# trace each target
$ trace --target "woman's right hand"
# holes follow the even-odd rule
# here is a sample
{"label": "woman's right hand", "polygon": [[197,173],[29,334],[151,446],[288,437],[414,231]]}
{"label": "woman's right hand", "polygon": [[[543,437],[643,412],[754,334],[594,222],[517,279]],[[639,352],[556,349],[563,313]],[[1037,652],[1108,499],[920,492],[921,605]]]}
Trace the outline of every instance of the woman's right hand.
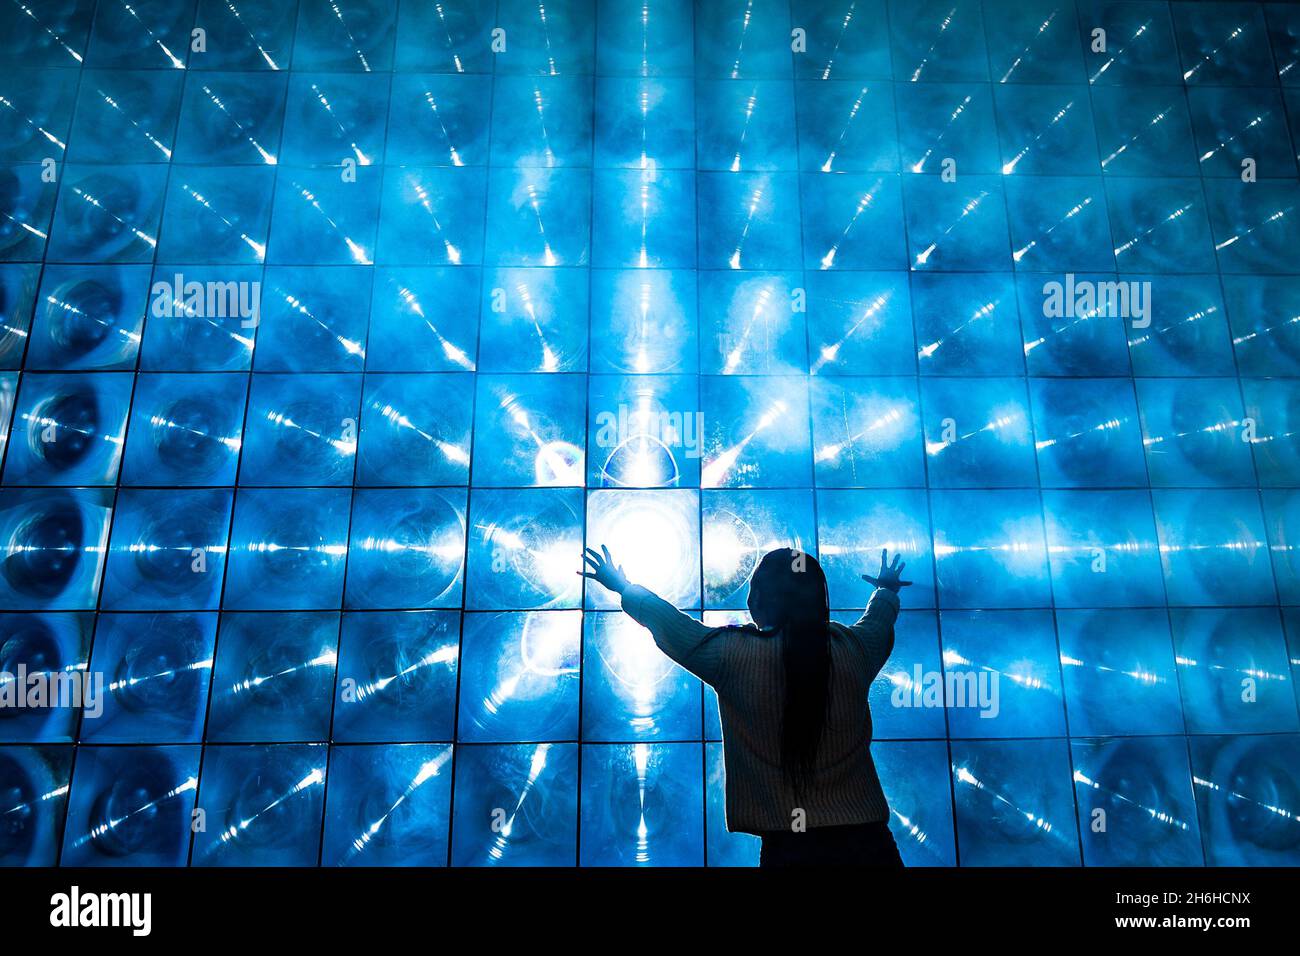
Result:
{"label": "woman's right hand", "polygon": [[899,579],[906,563],[901,561],[901,556],[896,554],[891,564],[888,560],[887,549],[882,549],[880,570],[877,577],[862,574],[862,579],[876,587],[883,588],[896,593],[903,587],[910,586],[913,582]]}
{"label": "woman's right hand", "polygon": [[607,547],[602,544],[600,553],[591,548],[586,548],[583,557],[585,561],[593,570],[577,572],[582,576],[592,580],[620,595],[631,585],[620,567],[616,566]]}

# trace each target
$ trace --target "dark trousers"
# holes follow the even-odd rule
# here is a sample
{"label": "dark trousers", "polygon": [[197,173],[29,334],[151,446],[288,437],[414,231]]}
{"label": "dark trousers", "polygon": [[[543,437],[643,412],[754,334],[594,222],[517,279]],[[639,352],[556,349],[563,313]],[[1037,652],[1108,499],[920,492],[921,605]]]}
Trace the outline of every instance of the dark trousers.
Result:
{"label": "dark trousers", "polygon": [[855,866],[900,869],[904,866],[892,834],[885,822],[813,828],[804,832],[780,831],[761,834],[760,867],[835,866]]}

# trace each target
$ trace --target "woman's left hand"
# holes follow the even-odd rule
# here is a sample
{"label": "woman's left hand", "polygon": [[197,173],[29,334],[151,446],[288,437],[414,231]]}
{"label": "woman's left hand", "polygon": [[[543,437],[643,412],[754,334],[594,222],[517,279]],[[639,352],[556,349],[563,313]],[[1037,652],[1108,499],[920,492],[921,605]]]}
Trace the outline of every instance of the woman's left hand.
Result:
{"label": "woman's left hand", "polygon": [[583,557],[585,562],[591,566],[592,570],[577,572],[582,576],[593,580],[610,590],[621,595],[629,587],[630,583],[621,568],[615,565],[607,547],[601,544],[601,554],[589,547],[585,549]]}

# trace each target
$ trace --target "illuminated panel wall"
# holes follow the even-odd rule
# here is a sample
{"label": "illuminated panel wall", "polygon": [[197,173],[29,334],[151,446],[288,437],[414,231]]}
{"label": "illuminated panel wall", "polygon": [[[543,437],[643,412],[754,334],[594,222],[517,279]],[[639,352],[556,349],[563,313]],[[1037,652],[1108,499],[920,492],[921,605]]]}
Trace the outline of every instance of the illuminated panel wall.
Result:
{"label": "illuminated panel wall", "polygon": [[[929,0],[547,0],[333,0],[48,0],[0,13],[0,402],[7,439],[0,488],[0,809],[0,862],[7,865],[752,865],[758,841],[726,832],[717,700],[576,573],[583,544],[607,544],[636,579],[712,623],[743,621],[747,576],[765,549],[788,544],[820,555],[838,619],[854,619],[881,547],[905,553],[911,578],[893,658],[871,692],[877,760],[909,864],[1300,864],[1300,726],[1293,683],[1300,652],[1300,182],[1300,8],[1282,4]],[[32,706],[31,689],[54,676],[105,681],[93,705]]]}

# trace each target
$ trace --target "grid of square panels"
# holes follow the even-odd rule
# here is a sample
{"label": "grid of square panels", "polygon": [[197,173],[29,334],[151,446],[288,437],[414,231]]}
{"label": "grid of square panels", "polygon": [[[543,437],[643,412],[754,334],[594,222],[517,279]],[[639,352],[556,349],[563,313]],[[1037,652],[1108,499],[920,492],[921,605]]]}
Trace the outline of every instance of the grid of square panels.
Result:
{"label": "grid of square panels", "polygon": [[[747,576],[763,551],[782,544],[815,551],[826,569],[837,616],[850,620],[869,595],[859,577],[883,546],[906,554],[912,575],[893,657],[871,693],[878,764],[909,865],[1300,863],[1300,730],[1293,679],[1300,653],[1300,392],[1299,7],[1243,3],[813,0],[470,2],[463,0],[52,0],[1,13],[0,170],[0,401],[7,438],[0,494],[0,795],[4,865],[748,865],[758,842],[724,830],[720,727],[712,692],[661,656],[643,631],[576,576],[582,544],[608,544],[635,578],[712,623],[742,620]],[[87,706],[34,706],[20,674],[105,682]]]}

